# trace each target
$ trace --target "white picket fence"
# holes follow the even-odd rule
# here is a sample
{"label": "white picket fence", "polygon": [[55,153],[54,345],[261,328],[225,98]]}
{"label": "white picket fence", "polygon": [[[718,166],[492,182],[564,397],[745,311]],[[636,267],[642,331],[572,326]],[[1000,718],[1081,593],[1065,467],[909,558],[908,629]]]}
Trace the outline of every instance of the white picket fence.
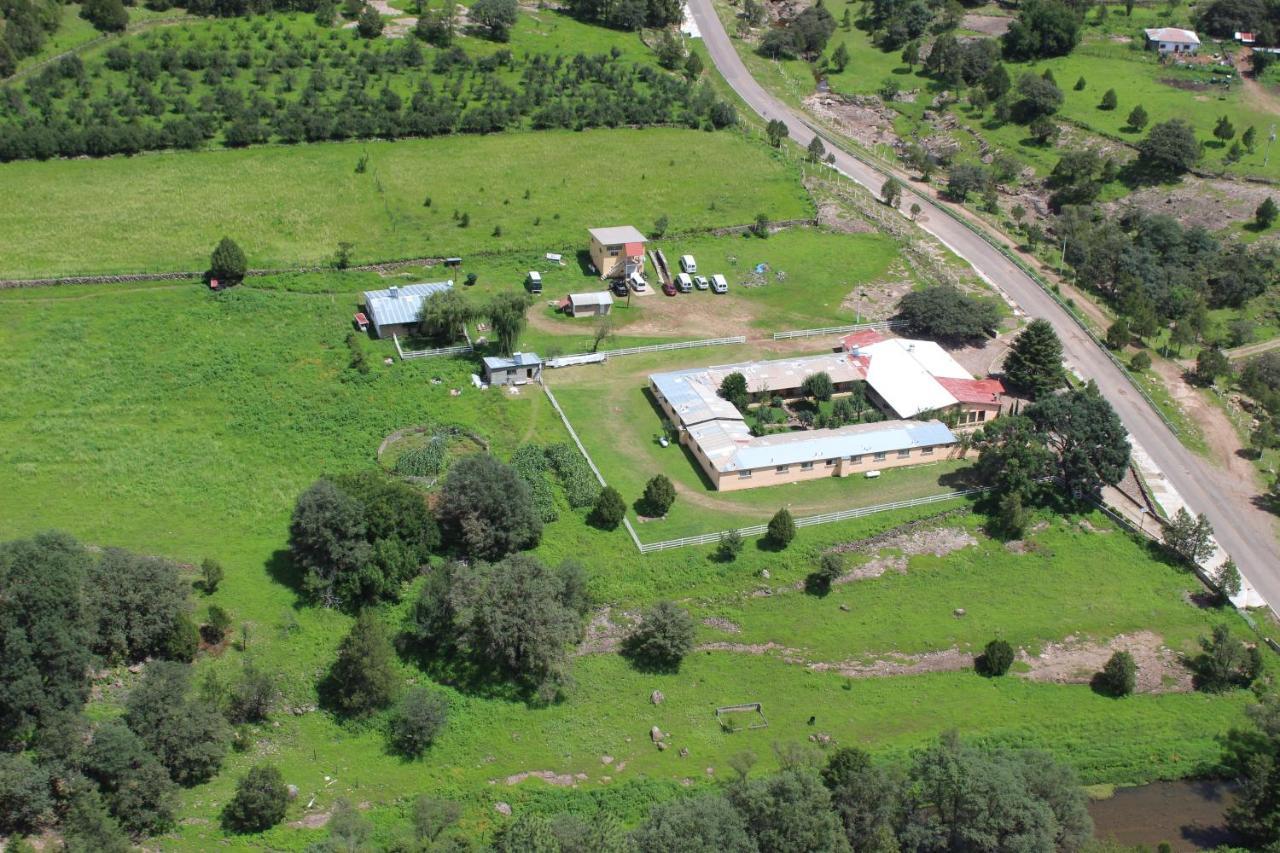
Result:
{"label": "white picket fence", "polygon": [[865,323],[833,327],[782,331],[773,333],[773,340],[837,334],[846,334],[859,331],[868,330],[886,331],[905,327],[904,323],[892,321],[883,321],[879,322]]}
{"label": "white picket fence", "polygon": [[[986,486],[938,494],[912,499],[849,509],[796,519],[795,524],[798,528],[843,521],[889,511],[942,502],[987,492]],[[675,548],[717,543],[729,530],[658,542],[638,544],[641,553],[648,553]],[[766,533],[768,524],[760,524],[736,529],[741,536],[758,536]]]}
{"label": "white picket fence", "polygon": [[393,341],[401,360],[407,360],[421,358],[471,354],[474,350],[470,344],[426,350],[404,350],[398,340],[398,336],[393,335]]}
{"label": "white picket fence", "polygon": [[581,363],[592,363],[589,361],[576,361],[593,356],[616,357],[652,352],[689,349],[725,345],[742,344],[746,342],[745,336],[733,336],[721,338],[706,339],[640,346],[599,351],[595,353],[582,353],[555,357],[548,362],[549,366],[574,366]]}

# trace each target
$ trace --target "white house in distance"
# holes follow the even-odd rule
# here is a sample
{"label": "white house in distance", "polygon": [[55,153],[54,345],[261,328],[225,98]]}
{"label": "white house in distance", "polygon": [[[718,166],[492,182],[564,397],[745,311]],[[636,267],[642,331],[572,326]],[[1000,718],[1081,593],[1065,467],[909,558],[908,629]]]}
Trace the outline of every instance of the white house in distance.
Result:
{"label": "white house in distance", "polygon": [[1165,27],[1163,28],[1150,28],[1145,30],[1148,48],[1154,48],[1160,54],[1194,54],[1200,46],[1200,41],[1195,32],[1179,28]]}
{"label": "white house in distance", "polygon": [[423,304],[427,298],[437,293],[449,290],[454,286],[452,280],[443,282],[410,284],[402,286],[393,285],[384,290],[366,291],[363,295],[366,311],[376,337],[383,338],[411,333],[419,324]]}
{"label": "white house in distance", "polygon": [[610,314],[613,306],[613,299],[610,293],[604,291],[571,294],[561,303],[563,312],[568,316],[575,318],[587,316],[601,316]]}

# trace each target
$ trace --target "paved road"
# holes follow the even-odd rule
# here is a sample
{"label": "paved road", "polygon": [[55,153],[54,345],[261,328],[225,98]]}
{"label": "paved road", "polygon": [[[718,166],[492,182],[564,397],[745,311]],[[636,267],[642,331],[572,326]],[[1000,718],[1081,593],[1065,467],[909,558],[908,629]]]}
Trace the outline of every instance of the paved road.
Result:
{"label": "paved road", "polygon": [[[1004,291],[1030,315],[1047,319],[1061,337],[1069,360],[1085,375],[1094,379],[1133,436],[1164,473],[1192,510],[1206,514],[1212,523],[1219,542],[1236,561],[1245,577],[1268,602],[1280,607],[1280,546],[1277,542],[1275,518],[1253,505],[1253,486],[1226,475],[1184,447],[1105,354],[1037,283],[987,242],[945,213],[929,198],[908,189],[903,194],[902,207],[917,203],[923,211],[921,226],[973,265],[978,274]],[[764,90],[751,76],[732,45],[709,0],[688,0],[703,40],[720,73],[751,108],[764,118],[785,121],[792,138],[805,147],[815,135],[797,112]],[[835,168],[878,194],[885,176],[859,160],[835,148]]]}

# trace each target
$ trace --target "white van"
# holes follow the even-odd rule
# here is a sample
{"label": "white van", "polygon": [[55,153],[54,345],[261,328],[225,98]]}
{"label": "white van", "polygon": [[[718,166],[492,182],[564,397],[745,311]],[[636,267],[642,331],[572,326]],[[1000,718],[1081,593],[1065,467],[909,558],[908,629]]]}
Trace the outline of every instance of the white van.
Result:
{"label": "white van", "polygon": [[679,291],[683,293],[690,293],[693,289],[693,281],[690,275],[682,272],[676,275],[676,285]]}
{"label": "white van", "polygon": [[680,259],[680,264],[682,271],[689,274],[693,274],[697,272],[696,261],[692,255],[685,254]]}
{"label": "white van", "polygon": [[712,277],[712,289],[715,293],[720,294],[727,293],[728,289],[727,279],[721,274],[714,274]]}

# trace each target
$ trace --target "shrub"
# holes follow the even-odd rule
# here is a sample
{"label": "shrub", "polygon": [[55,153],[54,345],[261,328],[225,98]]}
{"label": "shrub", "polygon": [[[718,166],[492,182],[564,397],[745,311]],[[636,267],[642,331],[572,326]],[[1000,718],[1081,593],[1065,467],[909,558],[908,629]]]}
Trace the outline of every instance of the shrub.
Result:
{"label": "shrub", "polygon": [[444,696],[438,692],[419,687],[411,690],[401,699],[389,722],[389,736],[392,747],[400,754],[414,758],[424,753],[443,729],[447,721],[448,703]]}
{"label": "shrub", "polygon": [[528,444],[519,446],[511,457],[511,465],[519,476],[529,487],[532,500],[543,523],[550,523],[558,518],[553,491],[547,477],[550,467],[545,450],[537,445]]}
{"label": "shrub", "polygon": [[626,506],[619,492],[609,485],[600,491],[589,518],[590,523],[603,529],[613,530],[622,522],[626,512]]}
{"label": "shrub", "polygon": [[435,433],[421,446],[407,451],[397,458],[394,469],[397,474],[413,477],[434,477],[443,471],[446,459],[448,444],[448,433]]}
{"label": "shrub", "polygon": [[210,595],[216,592],[224,577],[224,570],[219,562],[210,558],[205,558],[201,565],[201,585],[204,593]]}
{"label": "shrub", "polygon": [[209,278],[218,280],[220,284],[231,285],[239,284],[247,273],[247,259],[242,249],[232,240],[228,237],[223,237],[213,251],[210,259]]}
{"label": "shrub", "polygon": [[692,651],[694,643],[694,623],[688,612],[669,601],[660,601],[647,610],[642,617],[642,621],[628,634],[623,643],[623,653],[639,666],[658,670],[674,671],[678,669],[682,658]]}
{"label": "shrub", "polygon": [[227,716],[234,723],[256,723],[266,719],[276,698],[277,692],[275,681],[271,673],[259,668],[253,660],[247,660],[239,677],[229,691]]}
{"label": "shrub", "polygon": [[978,669],[982,674],[995,677],[1006,675],[1015,660],[1015,652],[1009,643],[999,638],[988,643],[978,661]]}
{"label": "shrub", "polygon": [[546,446],[546,455],[553,471],[565,493],[566,498],[570,506],[576,509],[593,505],[601,488],[598,481],[582,454],[565,441]]}
{"label": "shrub", "polygon": [[394,667],[394,652],[384,627],[371,610],[365,608],[360,614],[350,631],[339,646],[337,657],[332,667],[324,690],[333,708],[341,714],[356,717],[364,716],[389,705],[394,698],[398,683]]}
{"label": "shrub", "polygon": [[166,768],[174,781],[182,785],[202,783],[213,777],[220,768],[231,738],[230,727],[212,704],[189,696],[191,668],[184,664],[166,661],[154,661],[147,666],[141,682],[130,692],[126,705],[125,721]]}
{"label": "shrub", "polygon": [[775,548],[785,548],[793,541],[796,535],[796,527],[791,513],[785,507],[778,510],[768,523],[767,530],[767,539]]}
{"label": "shrub", "polygon": [[1100,690],[1109,695],[1117,697],[1124,697],[1132,694],[1136,686],[1136,675],[1137,669],[1135,661],[1129,652],[1117,651],[1111,656],[1097,676],[1097,683]]}
{"label": "shrub", "polygon": [[1130,363],[1131,368],[1136,371],[1141,372],[1148,370],[1151,366],[1152,362],[1150,355],[1144,351],[1139,351],[1131,358]]}
{"label": "shrub", "polygon": [[665,475],[659,474],[651,478],[647,483],[644,490],[642,501],[645,514],[651,517],[664,517],[676,499],[676,494],[673,483]]}
{"label": "shrub", "polygon": [[721,561],[728,562],[735,560],[742,550],[744,545],[743,538],[737,528],[722,533],[717,547],[716,554]]}
{"label": "shrub", "polygon": [[1191,663],[1196,675],[1196,688],[1207,692],[1220,693],[1235,688],[1248,687],[1262,672],[1262,660],[1260,651],[1256,645],[1247,647],[1238,639],[1232,636],[1226,625],[1214,626],[1211,638],[1201,638],[1202,653]]}
{"label": "shrub", "polygon": [[273,765],[260,764],[250,769],[239,782],[234,796],[222,811],[222,824],[227,830],[239,833],[252,833],[265,831],[284,819],[288,801],[288,791],[279,770]]}
{"label": "shrub", "polygon": [[806,586],[809,591],[821,595],[825,595],[837,579],[844,573],[845,565],[845,559],[843,554],[836,552],[826,552],[821,555],[818,569],[811,573],[806,580]]}
{"label": "shrub", "polygon": [[207,623],[201,628],[205,641],[211,645],[217,645],[222,642],[231,624],[230,614],[221,606],[214,604],[209,607]]}

